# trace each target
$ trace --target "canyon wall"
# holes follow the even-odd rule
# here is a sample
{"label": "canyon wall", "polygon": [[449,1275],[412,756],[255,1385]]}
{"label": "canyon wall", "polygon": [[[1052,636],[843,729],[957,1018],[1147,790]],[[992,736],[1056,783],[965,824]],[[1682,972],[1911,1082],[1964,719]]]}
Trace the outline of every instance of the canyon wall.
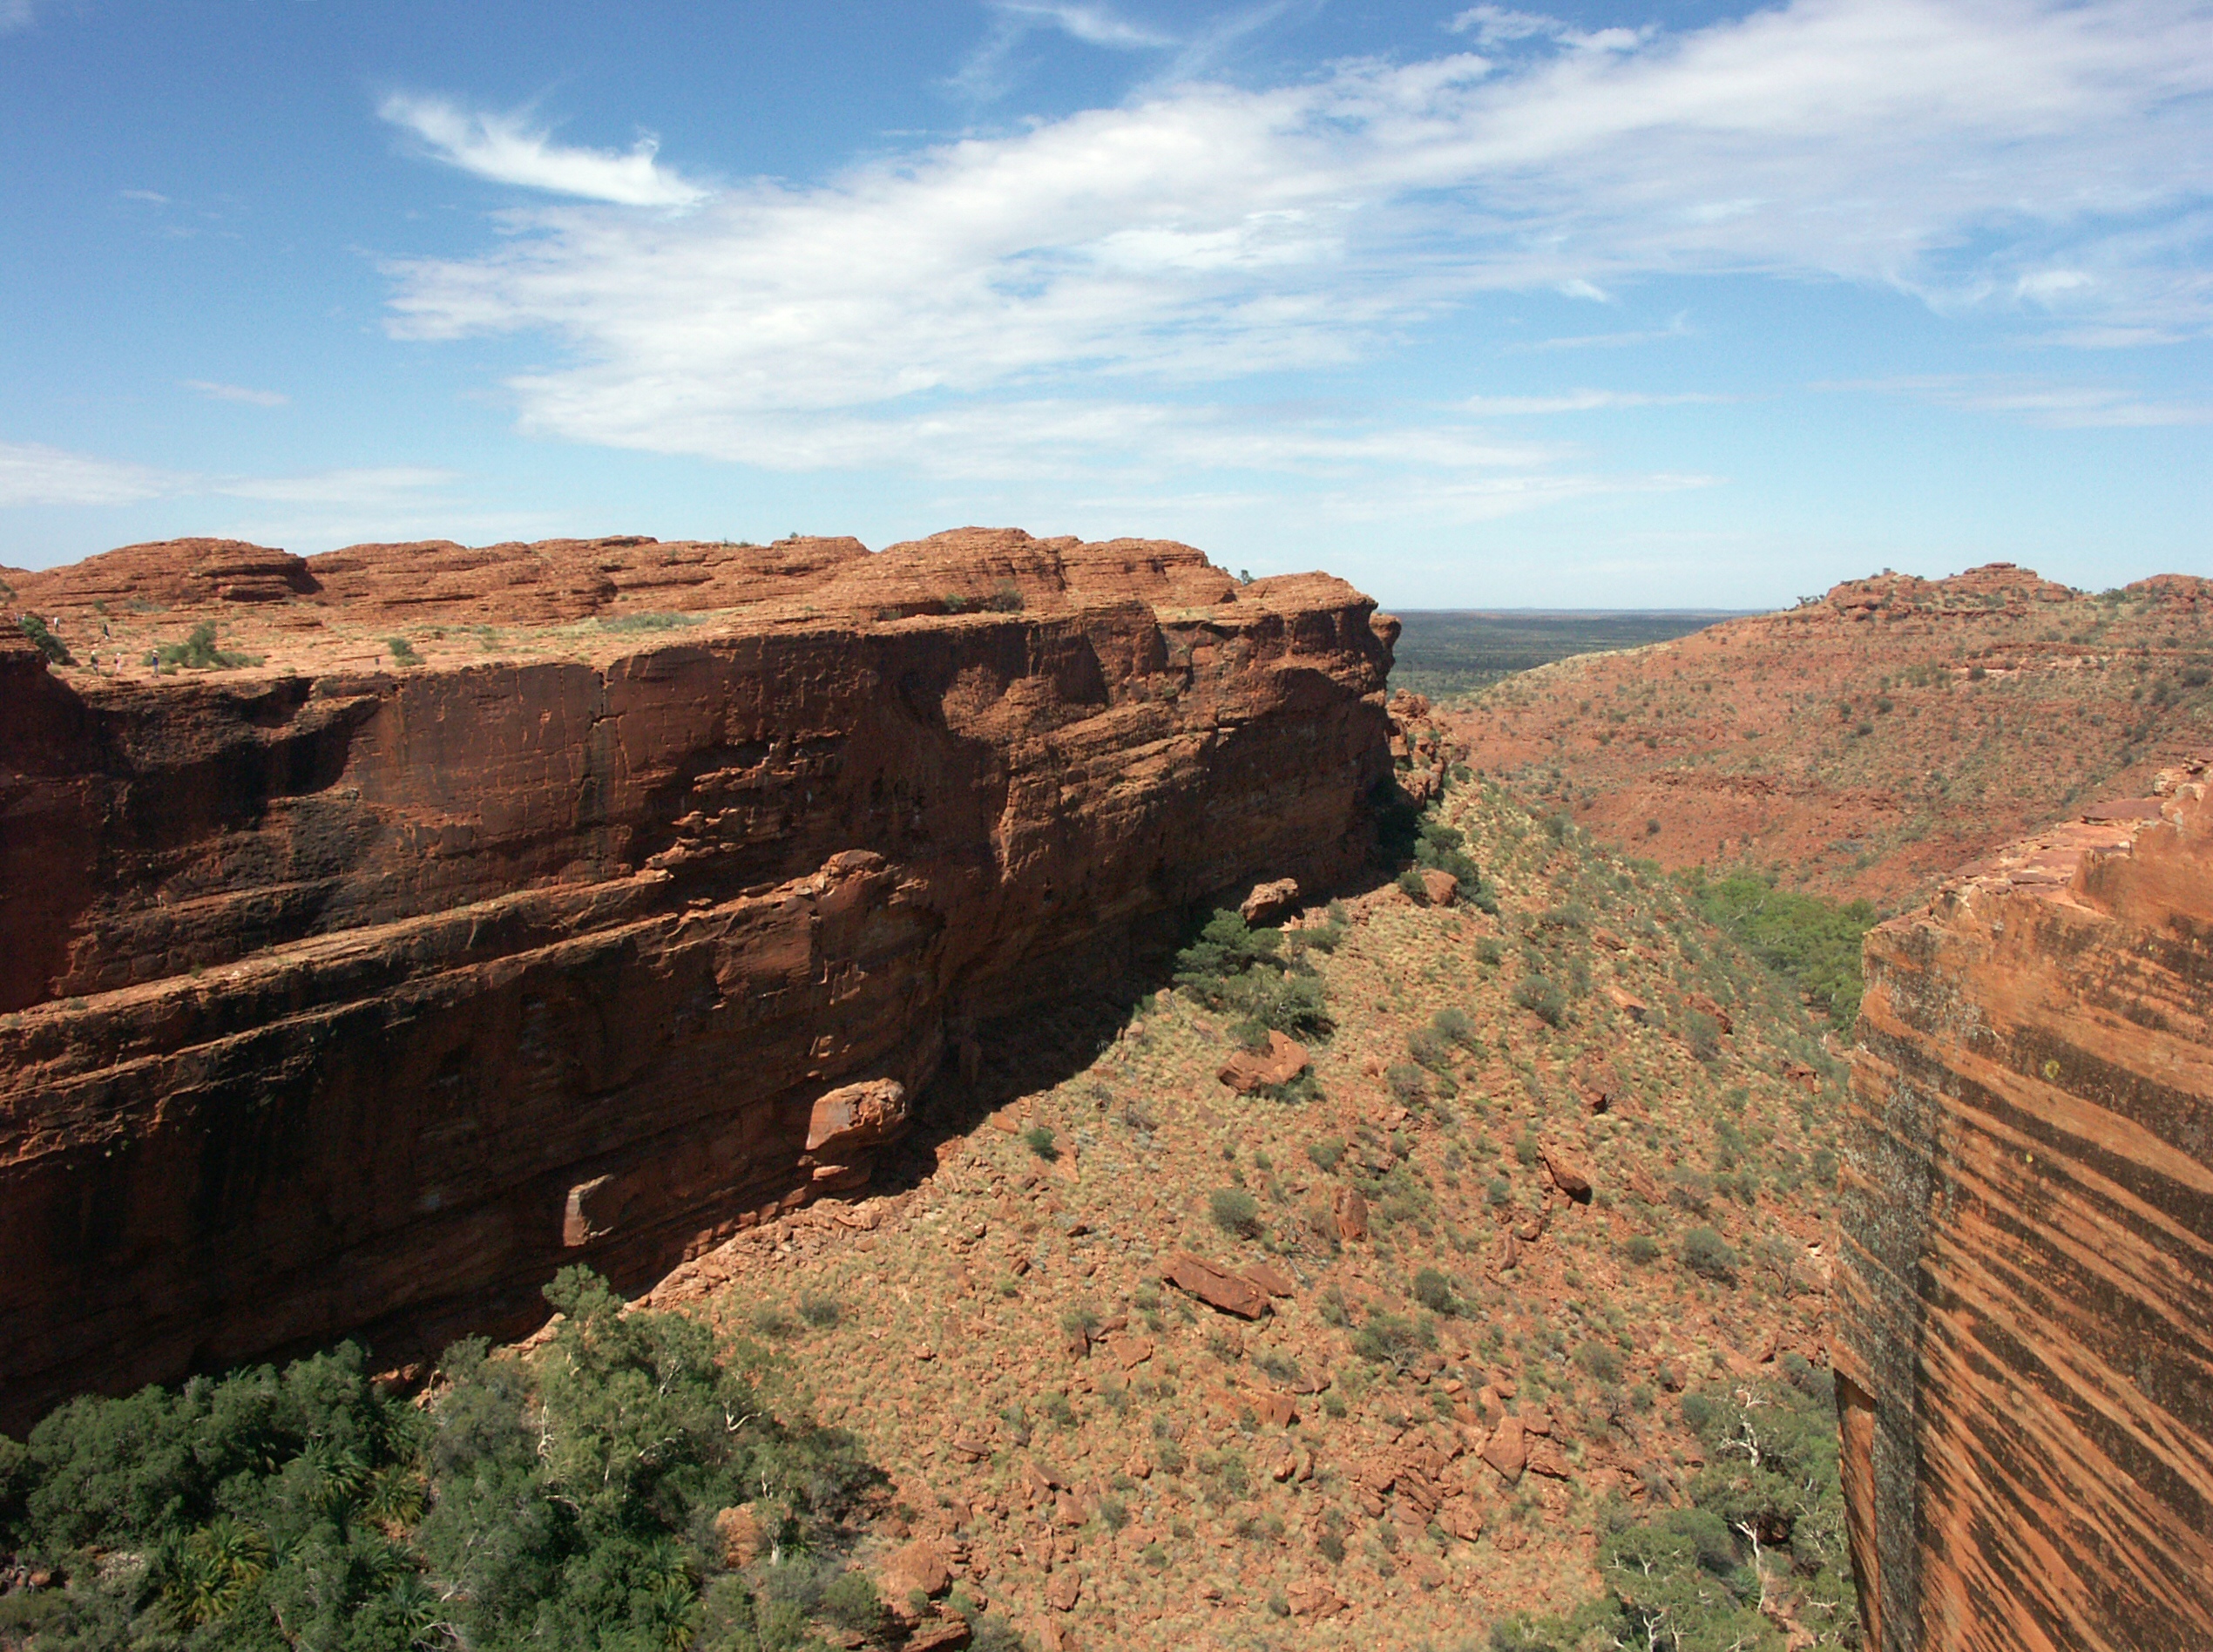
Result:
{"label": "canyon wall", "polygon": [[1931,906],[1872,931],[1853,1084],[1837,1369],[1853,1556],[1871,1643],[1882,1652],[2164,1652],[2213,1646],[2213,809],[2203,764],[2162,775],[2156,798],[2099,809],[2003,854],[1992,870],[1948,884]]}
{"label": "canyon wall", "polygon": [[[1194,904],[1271,877],[1325,885],[1365,856],[1369,799],[1393,769],[1383,689],[1395,626],[1348,585],[1319,574],[1238,584],[1187,546],[968,530],[871,555],[853,540],[794,540],[769,547],[567,540],[538,546],[373,545],[311,559],[212,540],[135,547],[52,573],[0,572],[79,656],[63,667],[5,630],[0,674],[0,1425],[17,1430],[51,1402],[358,1333],[385,1362],[422,1356],[461,1330],[518,1330],[542,1317],[537,1288],[568,1260],[639,1282],[767,1214],[863,1181],[945,1056],[972,1060],[978,1024],[1126,967],[1131,947],[1167,938]],[[227,668],[162,667],[193,623],[211,621]]]}

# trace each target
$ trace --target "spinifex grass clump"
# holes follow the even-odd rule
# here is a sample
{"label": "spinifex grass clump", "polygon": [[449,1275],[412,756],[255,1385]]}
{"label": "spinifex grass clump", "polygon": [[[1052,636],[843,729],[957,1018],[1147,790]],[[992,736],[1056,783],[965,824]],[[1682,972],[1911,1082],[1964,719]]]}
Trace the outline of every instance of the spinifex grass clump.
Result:
{"label": "spinifex grass clump", "polygon": [[[12,1597],[9,1628],[58,1647],[324,1648],[385,1652],[433,1646],[694,1647],[731,1652],[800,1644],[808,1615],[824,1608],[846,1526],[878,1479],[845,1435],[815,1425],[785,1389],[779,1366],[744,1343],[720,1356],[706,1326],[675,1314],[633,1312],[588,1270],[566,1269],[545,1294],[565,1317],[534,1358],[493,1357],[480,1339],[449,1349],[431,1401],[421,1411],[371,1383],[352,1344],[276,1371],[266,1366],[118,1399],[80,1398],[40,1422],[25,1446],[0,1440],[0,1534],[20,1557],[58,1570],[67,1586]],[[713,1525],[717,1511],[743,1505],[761,1554],[740,1572]],[[830,1604],[850,1610],[860,1591],[849,1584]]]}

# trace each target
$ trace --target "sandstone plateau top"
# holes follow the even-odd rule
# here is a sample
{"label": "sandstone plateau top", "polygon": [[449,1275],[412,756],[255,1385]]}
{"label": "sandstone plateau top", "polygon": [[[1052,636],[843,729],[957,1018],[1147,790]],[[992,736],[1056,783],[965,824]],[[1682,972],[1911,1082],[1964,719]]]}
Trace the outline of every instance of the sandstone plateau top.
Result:
{"label": "sandstone plateau top", "polygon": [[599,661],[633,650],[640,636],[839,623],[891,623],[923,617],[1015,611],[1056,613],[1133,599],[1167,611],[1200,610],[1239,601],[1268,605],[1350,589],[1323,574],[1240,583],[1192,546],[1168,541],[1039,538],[1019,530],[966,527],[872,552],[853,537],[795,537],[769,545],[616,537],[465,546],[446,540],[359,545],[310,557],[232,539],[181,538],[127,546],[65,566],[37,572],[0,568],[0,602],[44,617],[85,667],[126,678],[152,675],[144,656],[212,620],[221,651],[254,656],[263,670],[324,670],[394,664],[388,633],[403,630],[420,661],[450,664],[482,657],[542,654]]}

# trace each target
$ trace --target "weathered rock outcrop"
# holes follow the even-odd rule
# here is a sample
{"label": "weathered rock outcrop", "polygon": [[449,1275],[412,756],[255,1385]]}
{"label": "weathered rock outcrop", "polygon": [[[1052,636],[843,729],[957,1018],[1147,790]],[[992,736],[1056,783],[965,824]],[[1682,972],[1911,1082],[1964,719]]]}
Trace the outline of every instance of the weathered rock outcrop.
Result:
{"label": "weathered rock outcrop", "polygon": [[2159,799],[2097,809],[2001,856],[1995,870],[1948,884],[1932,907],[1871,933],[1854,1085],[1837,1370],[1853,1554],[1873,1645],[1885,1652],[2065,1652],[2213,1645],[2213,806],[2203,766],[2162,775]]}
{"label": "weathered rock outcrop", "polygon": [[[1390,630],[1351,587],[1321,574],[1237,584],[1187,546],[1133,541],[1096,545],[971,530],[870,555],[852,540],[736,548],[621,540],[505,547],[368,546],[309,559],[208,541],[172,542],[10,581],[103,669],[54,669],[18,640],[0,650],[0,1422],[15,1427],[51,1401],[359,1332],[387,1359],[416,1356],[464,1329],[527,1329],[538,1285],[572,1259],[638,1282],[781,1207],[858,1182],[978,1023],[1122,966],[1134,943],[1169,933],[1189,905],[1282,876],[1324,888],[1366,851],[1366,799],[1392,768],[1383,693]],[[220,613],[223,647],[262,653],[250,668],[157,675],[138,663],[146,631]],[[403,611],[440,627],[415,633],[428,663],[364,667],[357,625],[389,628]]]}

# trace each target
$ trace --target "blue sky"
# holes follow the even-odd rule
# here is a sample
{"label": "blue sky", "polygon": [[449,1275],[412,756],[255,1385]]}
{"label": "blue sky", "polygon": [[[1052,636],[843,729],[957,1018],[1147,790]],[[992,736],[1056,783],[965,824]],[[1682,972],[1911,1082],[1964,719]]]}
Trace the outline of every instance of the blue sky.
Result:
{"label": "blue sky", "polygon": [[1884,566],[1935,574],[2000,558],[2093,589],[2166,570],[2213,570],[2213,5],[2174,0],[1803,0],[1762,10],[1665,3],[1559,10],[1311,0],[1231,6],[1050,3],[721,5],[0,0],[0,564],[45,566],[139,538],[220,532],[309,552],[363,539],[856,533],[875,545],[964,523],[1183,538],[1255,573],[1328,566],[1394,606],[1768,606]]}

